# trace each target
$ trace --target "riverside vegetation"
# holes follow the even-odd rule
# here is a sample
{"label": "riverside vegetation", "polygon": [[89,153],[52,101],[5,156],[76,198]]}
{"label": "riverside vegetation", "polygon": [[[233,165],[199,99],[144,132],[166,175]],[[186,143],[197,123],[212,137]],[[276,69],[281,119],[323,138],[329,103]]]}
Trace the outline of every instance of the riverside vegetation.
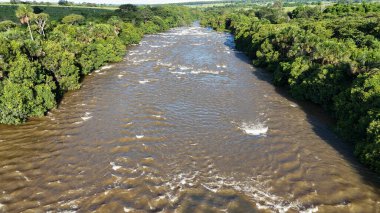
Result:
{"label": "riverside vegetation", "polygon": [[266,7],[246,9],[222,7],[206,9],[201,23],[220,31],[227,30],[234,34],[237,48],[245,53],[253,60],[253,64],[264,68],[273,73],[274,84],[288,88],[292,96],[302,100],[309,100],[322,106],[337,119],[336,130],[347,140],[355,143],[355,153],[361,161],[379,173],[380,169],[380,11],[380,4],[371,3],[353,4],[338,4],[326,7],[319,5],[313,7],[301,6],[286,14],[280,1],[273,4]]}
{"label": "riverside vegetation", "polygon": [[[65,92],[80,88],[82,77],[108,63],[122,61],[127,45],[138,44],[144,34],[161,32],[177,26],[190,24],[194,15],[188,8],[176,6],[144,7],[137,7],[133,5],[122,5],[115,11],[110,10],[106,14],[103,9],[98,17],[86,17],[79,14],[70,14],[58,20],[59,15],[46,13],[39,7],[33,7],[27,4],[23,4],[16,7],[9,5],[9,10],[13,10],[13,13],[21,23],[16,23],[10,20],[0,21],[0,123],[7,124],[19,124],[25,121],[30,117],[37,117],[45,115],[49,109],[55,108]],[[69,6],[64,10],[70,10]]]}

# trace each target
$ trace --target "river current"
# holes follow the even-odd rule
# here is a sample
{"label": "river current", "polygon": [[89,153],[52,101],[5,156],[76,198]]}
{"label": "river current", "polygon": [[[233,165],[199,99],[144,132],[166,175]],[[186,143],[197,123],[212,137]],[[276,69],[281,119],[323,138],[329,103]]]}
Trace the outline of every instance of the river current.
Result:
{"label": "river current", "polygon": [[146,36],[140,44],[130,48],[123,62],[104,67],[85,78],[81,89],[67,94],[58,108],[43,118],[34,119],[21,126],[0,126],[0,212],[229,212],[380,212],[379,178],[357,163],[352,154],[352,149],[334,134],[320,109],[310,105],[296,102],[271,85],[269,73],[253,67],[244,55],[234,49],[233,36],[196,26],[174,29],[164,33]]}

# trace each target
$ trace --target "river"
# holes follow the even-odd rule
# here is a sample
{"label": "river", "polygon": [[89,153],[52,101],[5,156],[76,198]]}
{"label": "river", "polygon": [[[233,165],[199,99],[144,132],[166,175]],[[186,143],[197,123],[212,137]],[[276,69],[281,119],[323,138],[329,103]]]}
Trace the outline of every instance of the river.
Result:
{"label": "river", "polygon": [[0,212],[91,212],[318,212],[380,212],[380,195],[378,178],[358,163],[352,155],[352,148],[339,140],[318,108],[295,102],[270,84],[270,74],[253,67],[244,55],[234,49],[233,36],[194,26],[174,29],[164,33],[146,36],[140,44],[130,48],[123,62],[104,67],[85,78],[81,89],[67,94],[58,108],[43,118],[34,119],[21,126],[0,126]]}

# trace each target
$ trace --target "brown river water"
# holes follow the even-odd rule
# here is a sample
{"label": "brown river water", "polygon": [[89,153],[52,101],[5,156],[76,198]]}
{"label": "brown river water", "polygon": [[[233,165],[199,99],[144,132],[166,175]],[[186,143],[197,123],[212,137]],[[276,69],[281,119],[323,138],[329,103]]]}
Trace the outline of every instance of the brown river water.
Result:
{"label": "brown river water", "polygon": [[165,33],[145,37],[140,45],[131,47],[123,62],[104,67],[85,78],[81,89],[67,94],[58,109],[54,110],[44,118],[34,119],[21,126],[0,126],[0,212],[242,212],[380,212],[380,191],[378,177],[357,163],[352,154],[352,148],[340,141],[333,132],[320,109],[296,102],[288,98],[270,84],[270,74],[252,67],[244,55],[234,50],[233,36],[194,26],[174,29]]}

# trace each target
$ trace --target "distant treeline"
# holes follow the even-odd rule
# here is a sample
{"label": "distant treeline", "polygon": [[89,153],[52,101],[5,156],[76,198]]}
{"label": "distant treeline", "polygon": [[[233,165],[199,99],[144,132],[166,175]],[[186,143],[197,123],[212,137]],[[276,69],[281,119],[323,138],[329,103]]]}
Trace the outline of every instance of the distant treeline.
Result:
{"label": "distant treeline", "polygon": [[46,6],[54,5],[69,6],[81,6],[94,7],[105,6],[109,6],[109,4],[99,4],[86,2],[76,3],[72,1],[62,0],[58,0],[56,3],[48,1],[44,2],[45,1],[32,1],[14,0],[10,0],[9,4],[22,4],[41,5],[48,5]]}
{"label": "distant treeline", "polygon": [[[31,5],[34,13],[45,13],[49,14],[49,21],[60,21],[64,17],[71,14],[76,14],[81,15],[85,17],[87,21],[95,21],[101,19],[106,19],[111,16],[115,14],[115,10],[99,8],[78,7],[70,6],[62,6],[54,5],[50,6],[46,5]],[[0,21],[5,20],[11,20],[18,23],[18,19],[15,15],[18,5],[0,5]]]}
{"label": "distant treeline", "polygon": [[[47,111],[57,106],[66,91],[80,88],[82,77],[108,63],[121,61],[128,45],[138,43],[144,34],[161,32],[173,27],[190,24],[194,19],[194,15],[189,8],[177,6],[143,7],[137,7],[133,5],[123,5],[117,10],[108,12],[98,16],[94,15],[87,17],[80,14],[74,14],[67,15],[62,18],[56,14],[52,14],[44,7],[39,11],[29,5],[23,4],[16,7],[8,6],[8,10],[18,19],[18,23],[8,20],[0,22],[0,123],[7,124],[19,124],[25,121],[30,117],[37,117],[45,115]],[[82,9],[73,7],[65,9],[65,13],[75,12]]]}
{"label": "distant treeline", "polygon": [[228,30],[234,34],[237,48],[245,52],[252,59],[253,64],[264,68],[273,73],[274,84],[288,88],[291,94],[295,97],[302,100],[309,100],[322,106],[337,119],[336,129],[346,140],[356,144],[355,153],[363,163],[380,173],[380,4],[371,3],[353,4],[338,4],[326,7],[321,4],[312,7],[304,6],[297,7],[293,11],[286,13],[281,2],[277,1],[269,6],[249,9],[243,9],[227,7],[211,8],[205,10],[201,22],[205,26],[210,26],[217,30]]}
{"label": "distant treeline", "polygon": [[230,0],[228,1],[202,1],[190,2],[174,3],[176,5],[198,5],[211,4],[228,3],[243,3],[243,1],[241,0]]}
{"label": "distant treeline", "polygon": [[[201,1],[191,2],[173,3],[177,5],[195,6],[210,5],[229,4],[233,4],[242,6],[243,5],[255,5],[272,4],[274,0],[223,0],[219,1]],[[361,0],[282,0],[283,6],[289,7],[298,6],[309,4],[330,3],[336,3],[345,4],[356,3],[369,2],[367,3],[374,2],[379,2],[380,0],[369,0],[365,1]]]}

